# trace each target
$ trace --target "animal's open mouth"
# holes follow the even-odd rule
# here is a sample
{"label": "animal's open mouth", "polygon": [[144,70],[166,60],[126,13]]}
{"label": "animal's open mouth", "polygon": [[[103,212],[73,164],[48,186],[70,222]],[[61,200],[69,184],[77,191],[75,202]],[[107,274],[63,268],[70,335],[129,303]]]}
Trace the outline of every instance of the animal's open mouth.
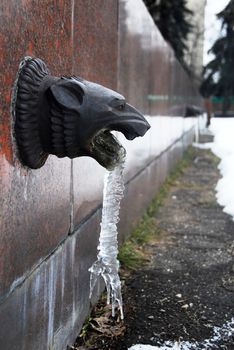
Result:
{"label": "animal's open mouth", "polygon": [[149,123],[147,121],[142,114],[133,107],[126,103],[125,108],[123,113],[115,112],[110,118],[109,114],[105,116],[104,120],[98,123],[104,125],[92,137],[86,145],[86,150],[88,153],[88,155],[92,157],[108,170],[112,170],[118,164],[122,161],[126,153],[124,148],[117,139],[110,131],[116,131],[120,132],[124,135],[126,139],[131,140],[139,136],[143,136],[150,127]]}
{"label": "animal's open mouth", "polygon": [[119,164],[124,157],[126,152],[124,148],[119,142],[115,136],[108,130],[102,130],[99,132],[92,138],[91,143],[90,152],[92,157],[96,159],[99,163],[107,169],[109,170],[113,170],[116,165]]}

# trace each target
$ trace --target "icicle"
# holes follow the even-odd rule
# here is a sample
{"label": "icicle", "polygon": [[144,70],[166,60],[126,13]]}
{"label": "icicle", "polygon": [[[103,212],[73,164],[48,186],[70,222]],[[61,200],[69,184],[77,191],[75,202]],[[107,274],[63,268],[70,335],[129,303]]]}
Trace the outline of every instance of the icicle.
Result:
{"label": "icicle", "polygon": [[119,220],[119,216],[120,202],[123,197],[124,187],[123,174],[125,159],[125,150],[122,148],[122,156],[118,165],[111,171],[107,171],[104,179],[103,202],[101,230],[99,240],[98,253],[96,262],[90,267],[89,271],[91,272],[90,281],[90,299],[92,295],[94,287],[100,275],[102,276],[106,285],[107,293],[107,303],[112,305],[112,316],[115,317],[115,308],[119,307],[121,319],[124,317],[123,312],[121,289],[121,282],[118,274],[119,266],[119,262],[117,258],[118,251],[117,228],[117,224]]}

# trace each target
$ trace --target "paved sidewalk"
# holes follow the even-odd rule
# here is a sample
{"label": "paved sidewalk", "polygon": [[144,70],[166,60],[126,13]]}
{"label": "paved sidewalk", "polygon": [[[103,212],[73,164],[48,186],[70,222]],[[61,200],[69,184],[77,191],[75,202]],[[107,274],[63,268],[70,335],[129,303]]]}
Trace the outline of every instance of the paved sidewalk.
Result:
{"label": "paved sidewalk", "polygon": [[[127,311],[125,320],[127,327],[125,335],[112,349],[124,350],[136,343],[159,345],[166,340],[188,341],[201,343],[195,349],[204,349],[203,341],[214,337],[214,326],[222,327],[234,317],[234,223],[231,217],[223,212],[221,207],[217,204],[215,196],[215,187],[219,177],[215,158],[210,151],[196,149],[192,163],[178,179],[169,192],[164,205],[157,214],[158,227],[163,231],[163,238],[148,247],[151,253],[152,259],[151,266],[137,272],[127,283],[126,294],[124,298]],[[234,349],[234,327],[233,334],[229,336],[224,331],[220,338],[207,349]]]}
{"label": "paved sidewalk", "polygon": [[[171,188],[163,205],[156,216],[157,227],[161,232],[160,238],[148,244],[146,248],[151,258],[151,263],[131,275],[127,281],[124,290],[125,320],[126,332],[115,340],[108,341],[104,340],[94,349],[126,350],[134,344],[148,344],[156,346],[165,345],[165,341],[189,342],[190,346],[185,349],[209,350],[218,349],[234,350],[234,344],[234,318],[234,223],[231,217],[223,212],[221,207],[217,204],[215,196],[215,187],[219,177],[219,173],[217,169],[217,161],[210,151],[196,149],[191,164],[175,182]],[[182,346],[175,349],[184,349]]]}

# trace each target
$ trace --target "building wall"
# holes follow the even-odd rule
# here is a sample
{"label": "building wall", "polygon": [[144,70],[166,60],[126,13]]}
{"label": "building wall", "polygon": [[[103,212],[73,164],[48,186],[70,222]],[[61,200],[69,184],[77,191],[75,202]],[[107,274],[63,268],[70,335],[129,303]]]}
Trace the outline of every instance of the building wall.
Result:
{"label": "building wall", "polygon": [[[41,1],[27,0],[3,0],[0,5],[0,60],[2,68],[0,98],[1,105],[0,128],[0,314],[0,348],[15,350],[34,349],[64,349],[73,342],[89,310],[89,278],[88,269],[95,259],[98,241],[102,196],[102,188],[104,169],[92,159],[81,158],[73,160],[51,157],[40,170],[26,170],[19,162],[12,135],[12,117],[10,111],[11,91],[21,58],[28,55],[42,58],[48,65],[53,75],[78,75],[118,90],[127,97],[128,101],[146,113],[152,126],[151,130],[144,138],[128,142],[118,135],[127,150],[127,159],[125,175],[126,191],[121,213],[120,236],[122,241],[141,215],[145,207],[172,166],[192,140],[196,122],[193,118],[171,117],[176,109],[178,115],[182,115],[184,106],[190,101],[198,102],[199,98],[186,75],[174,57],[172,51],[163,40],[141,0],[95,0],[78,1],[45,0]],[[97,285],[93,300],[95,301],[101,290],[101,285]]]}
{"label": "building wall", "polygon": [[193,16],[189,16],[189,20],[193,27],[192,32],[188,36],[187,44],[188,46],[188,53],[185,58],[187,63],[192,71],[198,82],[201,80],[201,76],[203,64],[203,52],[205,28],[204,24],[205,16],[205,8],[207,0],[187,0],[187,7],[193,12]]}

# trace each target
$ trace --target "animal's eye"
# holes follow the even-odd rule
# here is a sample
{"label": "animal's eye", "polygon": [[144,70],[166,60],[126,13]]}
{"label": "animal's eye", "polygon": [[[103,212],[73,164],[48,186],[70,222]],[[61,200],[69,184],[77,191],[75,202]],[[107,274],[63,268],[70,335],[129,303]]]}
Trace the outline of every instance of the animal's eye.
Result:
{"label": "animal's eye", "polygon": [[116,107],[119,111],[123,111],[125,107],[125,103],[122,103]]}

